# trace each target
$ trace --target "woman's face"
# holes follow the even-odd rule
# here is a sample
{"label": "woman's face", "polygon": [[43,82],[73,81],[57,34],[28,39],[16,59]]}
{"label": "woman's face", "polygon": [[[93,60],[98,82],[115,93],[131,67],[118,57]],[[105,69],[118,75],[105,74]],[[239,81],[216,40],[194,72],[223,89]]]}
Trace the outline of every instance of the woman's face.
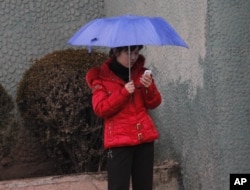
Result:
{"label": "woman's face", "polygon": [[124,66],[124,67],[129,68],[129,57],[130,57],[130,67],[132,68],[139,56],[139,51],[140,51],[138,47],[137,48],[130,52],[130,56],[129,54],[129,52],[125,50],[122,50],[119,55],[116,56],[118,62]]}

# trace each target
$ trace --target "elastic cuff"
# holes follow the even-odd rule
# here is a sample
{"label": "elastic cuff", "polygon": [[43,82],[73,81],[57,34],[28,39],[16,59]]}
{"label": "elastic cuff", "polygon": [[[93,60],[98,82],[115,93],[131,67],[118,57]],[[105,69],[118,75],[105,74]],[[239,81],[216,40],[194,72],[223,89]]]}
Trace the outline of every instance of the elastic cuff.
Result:
{"label": "elastic cuff", "polygon": [[127,96],[130,94],[125,87],[123,89],[122,87],[121,93],[122,95]]}

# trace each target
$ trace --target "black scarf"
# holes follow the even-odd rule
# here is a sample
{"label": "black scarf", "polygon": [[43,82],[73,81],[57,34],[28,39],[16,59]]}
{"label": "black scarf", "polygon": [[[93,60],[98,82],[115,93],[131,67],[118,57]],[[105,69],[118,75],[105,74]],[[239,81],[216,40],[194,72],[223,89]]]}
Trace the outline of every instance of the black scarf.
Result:
{"label": "black scarf", "polygon": [[110,65],[110,69],[119,77],[126,82],[129,82],[129,68],[127,68],[122,65],[118,62],[116,61],[118,60],[114,60]]}

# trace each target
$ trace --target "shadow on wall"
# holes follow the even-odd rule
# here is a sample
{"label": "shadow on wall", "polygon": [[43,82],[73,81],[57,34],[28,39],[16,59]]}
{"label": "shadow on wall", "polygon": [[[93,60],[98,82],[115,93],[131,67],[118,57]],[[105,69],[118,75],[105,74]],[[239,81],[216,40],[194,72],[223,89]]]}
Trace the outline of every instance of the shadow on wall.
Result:
{"label": "shadow on wall", "polygon": [[[159,109],[155,115],[152,116],[157,118],[155,120],[160,132],[160,138],[156,145],[156,160],[173,159],[173,158],[179,162],[181,166],[181,171],[179,181],[179,185],[180,189],[184,189],[183,181],[184,173],[182,172],[186,170],[185,162],[183,159],[184,155],[183,154],[184,148],[187,141],[184,136],[189,134],[193,136],[192,134],[194,129],[189,127],[191,129],[186,130],[192,122],[192,118],[187,115],[191,115],[190,108],[190,101],[188,98],[188,87],[189,87],[188,83],[181,83],[179,79],[178,81],[170,83],[166,85],[161,87],[161,91],[164,101]],[[190,140],[192,141],[192,137]]]}
{"label": "shadow on wall", "polygon": [[[215,112],[214,94],[208,84],[204,84],[204,88],[197,87],[197,91],[196,95],[192,100],[190,97],[191,88],[190,81],[182,82],[180,78],[178,81],[173,81],[161,87],[161,91],[164,101],[158,109],[157,113],[152,113],[158,127],[161,135],[156,147],[156,159],[160,160],[169,159],[176,159],[180,164],[182,169],[181,174],[186,189],[201,189],[204,185],[209,188],[213,183],[214,179],[213,175],[216,167],[216,147]],[[204,76],[204,81],[210,81],[209,76]]]}

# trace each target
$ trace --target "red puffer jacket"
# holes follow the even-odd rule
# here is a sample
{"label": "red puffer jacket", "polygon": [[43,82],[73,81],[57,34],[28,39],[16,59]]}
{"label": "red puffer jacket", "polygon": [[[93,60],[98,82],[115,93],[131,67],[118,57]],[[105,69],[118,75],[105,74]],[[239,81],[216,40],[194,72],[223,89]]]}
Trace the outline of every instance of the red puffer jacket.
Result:
{"label": "red puffer jacket", "polygon": [[144,66],[145,59],[141,54],[131,70],[131,77],[135,84],[136,88],[134,94],[129,94],[125,87],[125,82],[122,80],[109,69],[109,64],[114,60],[110,59],[103,63],[101,67],[92,69],[87,73],[86,78],[87,83],[92,89],[93,96],[92,97],[92,103],[94,111],[98,116],[104,118],[104,148],[127,146],[131,146],[146,142],[151,142],[159,137],[156,127],[148,113],[148,109],[156,108],[161,102],[161,96],[153,81],[149,88],[142,86],[139,80],[146,69]]}

